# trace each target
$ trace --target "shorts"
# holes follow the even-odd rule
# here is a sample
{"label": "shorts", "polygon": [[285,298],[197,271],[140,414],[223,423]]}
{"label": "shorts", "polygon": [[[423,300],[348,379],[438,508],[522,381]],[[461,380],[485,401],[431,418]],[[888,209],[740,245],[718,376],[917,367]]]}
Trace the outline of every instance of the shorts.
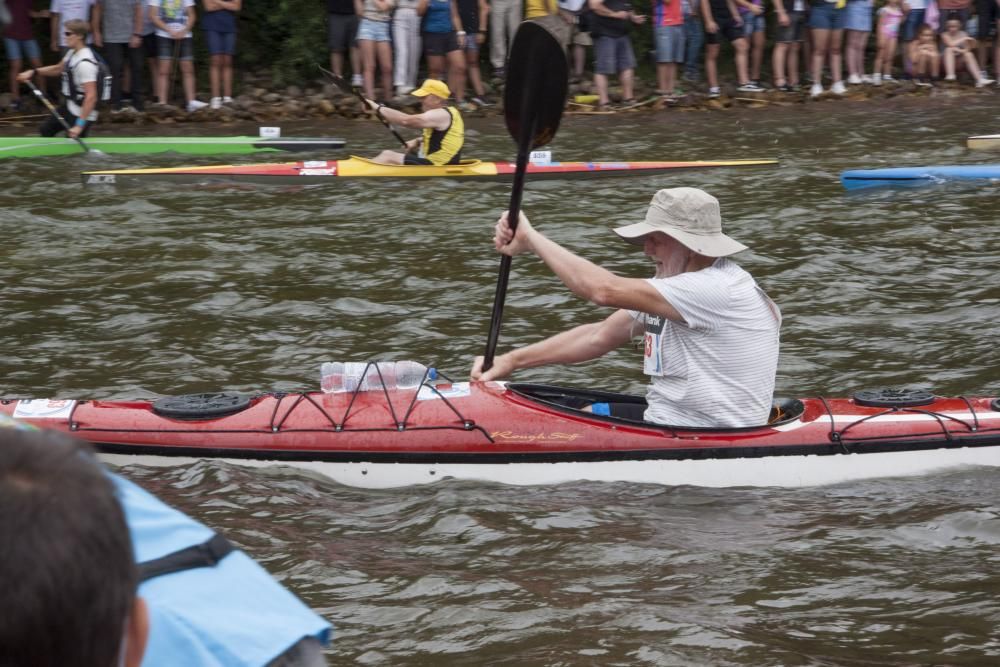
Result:
{"label": "shorts", "polygon": [[433,164],[429,159],[421,157],[412,153],[405,153],[404,158],[403,165],[431,165]]}
{"label": "shorts", "polygon": [[477,35],[474,33],[467,33],[464,46],[464,52],[476,54],[480,51],[480,45],[476,39]]}
{"label": "shorts", "polygon": [[594,74],[609,75],[635,68],[636,62],[630,38],[626,35],[621,37],[613,37],[601,36],[597,37],[594,44],[595,66]]}
{"label": "shorts", "polygon": [[158,51],[157,38],[155,33],[150,33],[142,36],[142,43],[141,48],[145,57],[148,58],[158,58]]}
{"label": "shorts", "polygon": [[809,19],[809,26],[812,29],[827,30],[843,30],[845,22],[846,9],[837,9],[834,4],[824,1],[812,4]]}
{"label": "shorts", "polygon": [[789,26],[783,26],[777,25],[775,33],[775,41],[781,43],[804,42],[805,20],[805,12],[801,11],[791,11],[787,12],[789,19]]}
{"label": "shorts", "polygon": [[580,30],[576,25],[572,31],[572,38],[571,43],[574,45],[584,46],[585,47],[593,45],[593,40],[589,32],[590,31]]}
{"label": "shorts", "polygon": [[871,4],[868,0],[850,0],[846,3],[845,14],[843,24],[843,29],[861,32],[871,32],[873,27],[873,8]]}
{"label": "shorts", "polygon": [[718,30],[714,33],[709,33],[706,29],[705,34],[706,44],[713,45],[722,43],[720,37],[725,37],[728,41],[732,42],[738,39],[744,39],[743,26],[737,26],[732,18],[727,18],[720,21],[717,20]]}
{"label": "shorts", "polygon": [[41,59],[41,54],[39,46],[35,39],[20,40],[4,37],[3,40],[7,61],[30,59]]}
{"label": "shorts", "polygon": [[683,25],[672,25],[670,26],[656,26],[655,32],[656,62],[661,63],[684,63],[685,47],[685,31]]}
{"label": "shorts", "polygon": [[376,21],[362,17],[358,24],[356,40],[361,40],[377,42],[391,42],[390,29],[390,21]]}
{"label": "shorts", "polygon": [[207,43],[207,47],[210,55],[235,55],[236,32],[219,32],[207,30],[204,33]]}
{"label": "shorts", "polygon": [[350,48],[355,46],[355,38],[358,26],[358,17],[353,14],[331,14],[328,14],[328,47],[330,51],[337,52],[346,52]]}
{"label": "shorts", "polygon": [[157,36],[157,57],[161,60],[172,60],[176,57],[181,61],[193,61],[193,39],[189,37],[179,40],[175,40],[168,37]]}
{"label": "shorts", "polygon": [[1000,8],[994,0],[977,0],[976,4],[977,10],[977,14],[979,18],[978,29],[974,36],[983,41],[991,40],[996,33],[997,26],[996,25],[998,19],[1000,19]]}
{"label": "shorts", "polygon": [[901,32],[901,37],[902,41],[912,41],[916,39],[917,31],[924,22],[926,9],[911,9],[904,19]]}
{"label": "shorts", "polygon": [[425,55],[432,56],[442,56],[453,51],[459,50],[456,32],[438,33],[421,32]]}
{"label": "shorts", "polygon": [[743,22],[743,33],[745,37],[750,37],[757,32],[766,32],[766,20],[763,14],[755,16],[748,12],[740,15]]}

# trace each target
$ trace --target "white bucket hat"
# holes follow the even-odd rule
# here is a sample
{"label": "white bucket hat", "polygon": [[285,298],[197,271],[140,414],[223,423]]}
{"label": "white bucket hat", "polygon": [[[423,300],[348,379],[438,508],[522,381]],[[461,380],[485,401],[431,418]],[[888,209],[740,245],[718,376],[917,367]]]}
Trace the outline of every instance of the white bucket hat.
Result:
{"label": "white bucket hat", "polygon": [[643,222],[637,223],[614,229],[616,233],[628,242],[641,245],[645,235],[655,232],[662,232],[672,237],[696,253],[709,257],[724,257],[747,249],[747,247],[724,234],[718,199],[697,188],[682,187],[659,190],[653,197]]}

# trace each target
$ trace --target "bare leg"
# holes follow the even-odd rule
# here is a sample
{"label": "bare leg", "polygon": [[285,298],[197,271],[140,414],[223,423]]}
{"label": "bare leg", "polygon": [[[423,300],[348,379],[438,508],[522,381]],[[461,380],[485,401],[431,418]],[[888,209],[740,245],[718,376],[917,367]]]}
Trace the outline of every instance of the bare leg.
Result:
{"label": "bare leg", "polygon": [[705,68],[707,81],[710,88],[718,87],[718,78],[717,61],[720,49],[720,44],[709,44],[706,49],[705,60]]}
{"label": "bare leg", "polygon": [[606,75],[594,73],[594,82],[598,93],[600,105],[606,105],[609,103],[608,92],[608,80]]}
{"label": "bare leg", "polygon": [[748,72],[748,52],[749,48],[747,38],[740,38],[733,41],[733,45],[735,52],[735,61],[738,80],[740,85],[744,85],[748,83],[749,79]]}
{"label": "bare leg", "polygon": [[210,69],[209,67],[211,98],[221,97],[221,83],[222,61],[223,56],[220,54],[214,54],[210,56]]}
{"label": "bare leg", "polygon": [[172,60],[170,59],[160,59],[158,65],[158,71],[156,81],[156,95],[161,104],[168,104],[167,93],[167,86]]}
{"label": "bare leg", "polygon": [[189,102],[195,99],[195,74],[192,60],[186,60],[180,62],[180,67],[182,75],[182,80],[186,101]]}
{"label": "bare leg", "polygon": [[622,86],[623,99],[630,100],[634,98],[634,69],[627,69],[619,72],[619,79]]}
{"label": "bare leg", "polygon": [[448,84],[457,102],[461,103],[465,101],[466,93],[466,76],[465,59],[461,50],[455,50],[447,53],[446,55],[448,67]]}
{"label": "bare leg", "polygon": [[812,76],[814,84],[821,84],[824,61],[827,51],[831,30],[814,29],[812,32],[813,38],[812,61]]}
{"label": "bare leg", "polygon": [[331,71],[338,76],[343,77],[344,73],[344,64],[345,60],[343,52],[331,51],[330,56]]}
{"label": "bare leg", "polygon": [[831,78],[834,83],[842,81],[842,30],[831,30],[830,35],[829,48],[830,58]]}
{"label": "bare leg", "polygon": [[376,65],[375,46],[375,42],[371,40],[358,40],[359,49],[361,53],[363,76],[363,87],[365,96],[371,99],[376,99],[374,88],[374,81]]}
{"label": "bare leg", "polygon": [[377,156],[372,161],[382,164],[403,165],[405,155],[396,151],[384,150]]}
{"label": "bare leg", "polygon": [[222,89],[224,97],[232,97],[233,83],[233,58],[232,54],[224,54],[222,57]]}
{"label": "bare leg", "polygon": [[393,72],[392,54],[390,42],[378,42],[376,45],[376,54],[381,77],[383,93],[383,99],[390,99],[393,95],[393,88],[392,84]]}
{"label": "bare leg", "polygon": [[780,87],[787,84],[786,73],[786,55],[790,44],[786,42],[779,42],[775,44],[772,55],[772,62],[773,82],[776,87]]}

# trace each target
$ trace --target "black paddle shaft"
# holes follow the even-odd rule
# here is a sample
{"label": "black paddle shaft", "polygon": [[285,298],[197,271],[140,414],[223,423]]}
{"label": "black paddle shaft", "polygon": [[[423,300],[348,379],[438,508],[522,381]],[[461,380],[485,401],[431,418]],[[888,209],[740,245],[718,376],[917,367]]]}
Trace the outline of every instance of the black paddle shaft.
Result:
{"label": "black paddle shaft", "polygon": [[[355,94],[359,99],[364,107],[368,106],[367,101],[361,93],[356,87],[350,85],[344,78],[321,66],[318,66],[322,73],[328,77],[336,86],[342,90],[349,90]],[[374,111],[380,121],[395,137],[405,148],[409,148],[408,144],[394,128],[387,122],[378,109]]]}
{"label": "black paddle shaft", "polygon": [[[553,34],[537,21],[527,21],[520,24],[510,49],[504,98],[505,118],[508,130],[518,147],[516,166],[508,210],[508,218],[511,229],[516,233],[530,150],[551,142],[557,131],[565,105],[568,88],[568,65],[563,47]],[[501,260],[489,333],[482,368],[484,372],[492,367],[500,329],[512,258],[505,254]]]}
{"label": "black paddle shaft", "polygon": [[60,114],[56,108],[45,96],[43,92],[39,89],[29,80],[25,82],[30,88],[34,95],[40,100],[53,116],[60,122],[67,132],[67,137],[74,139],[86,153],[92,151],[80,137],[73,137],[70,133],[71,129],[64,117]]}

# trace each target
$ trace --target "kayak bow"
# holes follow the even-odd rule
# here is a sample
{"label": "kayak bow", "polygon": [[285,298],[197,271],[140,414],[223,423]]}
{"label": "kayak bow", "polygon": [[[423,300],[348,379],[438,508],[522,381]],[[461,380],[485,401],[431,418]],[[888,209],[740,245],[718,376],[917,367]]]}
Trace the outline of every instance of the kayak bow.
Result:
{"label": "kayak bow", "polygon": [[969,149],[980,150],[1000,149],[1000,134],[995,134],[993,135],[985,135],[975,136],[967,138],[967,146]]}
{"label": "kayak bow", "polygon": [[894,168],[863,170],[849,170],[841,173],[841,182],[847,190],[881,187],[917,187],[955,180],[993,180],[1000,179],[1000,164],[993,165],[937,166]]}
{"label": "kayak bow", "polygon": [[[220,137],[184,137],[87,137],[87,143],[92,149],[114,154],[148,154],[168,152],[197,155],[244,154],[259,152],[296,152],[338,150],[344,148],[345,140],[337,138],[312,138],[300,137],[268,138],[248,136]],[[53,137],[0,137],[0,158],[11,157],[41,157],[80,154],[80,146],[70,139]]]}
{"label": "kayak bow", "polygon": [[[243,165],[198,166],[170,168],[88,171],[82,173],[83,182],[91,186],[151,180],[190,183],[245,183],[287,185],[292,184],[300,185],[326,183],[345,178],[456,178],[482,180],[511,180],[517,165],[513,162],[495,162],[468,160],[456,165],[385,165],[360,157],[353,156],[346,160],[297,162]],[[533,179],[578,177],[583,178],[622,175],[647,175],[687,169],[772,165],[778,162],[773,159],[753,160],[666,162],[570,162],[528,163],[527,172]]]}
{"label": "kayak bow", "polygon": [[426,483],[449,477],[517,484],[550,484],[580,479],[708,486],[803,486],[887,476],[913,475],[965,465],[1000,466],[1000,398],[944,398],[922,391],[857,392],[852,398],[776,399],[770,422],[755,428],[721,429],[672,427],[600,416],[572,408],[581,400],[644,402],[641,397],[530,384],[462,382],[422,386],[418,389],[329,394],[315,393],[203,394],[131,401],[0,400],[0,411],[43,428],[58,429],[91,442],[115,463],[174,464],[193,458],[211,457],[251,466],[285,464],[315,470],[343,484],[374,488]]}

